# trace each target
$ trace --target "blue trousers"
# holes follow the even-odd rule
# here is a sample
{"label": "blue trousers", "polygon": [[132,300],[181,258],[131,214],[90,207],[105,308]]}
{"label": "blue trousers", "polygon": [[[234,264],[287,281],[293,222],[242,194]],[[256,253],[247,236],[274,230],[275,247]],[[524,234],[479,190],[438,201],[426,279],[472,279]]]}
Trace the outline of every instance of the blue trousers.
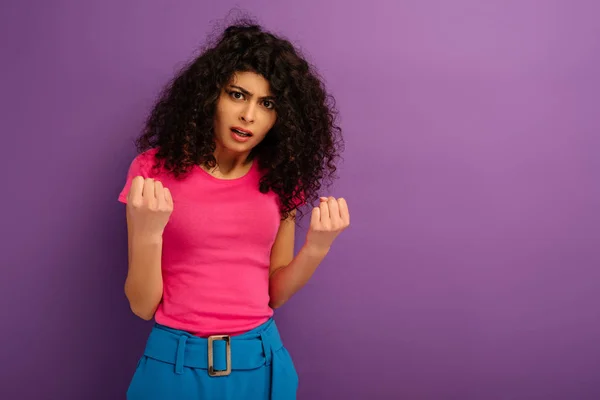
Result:
{"label": "blue trousers", "polygon": [[295,400],[298,383],[298,376],[292,360],[287,350],[283,345],[274,320],[270,320],[254,329],[241,335],[231,336],[212,336],[208,338],[201,338],[180,330],[172,329],[156,323],[149,335],[144,352],[138,363],[127,392],[128,400],[262,400]]}

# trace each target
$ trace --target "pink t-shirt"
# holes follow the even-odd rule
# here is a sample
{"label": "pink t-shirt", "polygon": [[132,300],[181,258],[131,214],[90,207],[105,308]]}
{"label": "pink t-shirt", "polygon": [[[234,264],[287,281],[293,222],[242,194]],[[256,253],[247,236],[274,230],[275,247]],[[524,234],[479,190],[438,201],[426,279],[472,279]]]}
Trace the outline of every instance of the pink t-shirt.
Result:
{"label": "pink t-shirt", "polygon": [[268,320],[274,312],[269,306],[269,276],[270,254],[280,223],[277,195],[272,192],[265,194],[259,193],[258,186],[260,172],[255,161],[248,173],[241,178],[229,180],[215,178],[198,166],[184,180],[178,180],[165,173],[154,174],[152,170],[156,149],[151,149],[137,156],[131,163],[124,188],[119,196],[119,201],[126,203],[132,179],[137,175],[154,178],[161,181],[172,193],[174,208],[163,235],[162,269],[163,281],[163,296],[155,315],[155,321],[170,327],[187,331],[199,336],[222,334],[236,335],[249,330]]}

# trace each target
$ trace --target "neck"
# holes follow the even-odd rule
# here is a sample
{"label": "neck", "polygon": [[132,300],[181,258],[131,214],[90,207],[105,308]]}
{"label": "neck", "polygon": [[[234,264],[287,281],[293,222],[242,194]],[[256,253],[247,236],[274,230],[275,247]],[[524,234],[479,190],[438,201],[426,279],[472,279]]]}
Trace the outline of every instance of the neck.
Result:
{"label": "neck", "polygon": [[224,177],[228,177],[242,175],[246,173],[252,161],[250,156],[250,152],[240,153],[233,153],[221,148],[217,145],[214,155],[216,162],[215,168],[209,171],[214,175]]}

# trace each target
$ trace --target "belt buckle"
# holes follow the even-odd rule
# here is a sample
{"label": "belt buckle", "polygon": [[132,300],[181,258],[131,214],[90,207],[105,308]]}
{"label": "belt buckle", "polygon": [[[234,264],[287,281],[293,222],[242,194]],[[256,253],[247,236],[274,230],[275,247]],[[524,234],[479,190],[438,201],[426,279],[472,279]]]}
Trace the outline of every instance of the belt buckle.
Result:
{"label": "belt buckle", "polygon": [[[231,372],[231,340],[229,335],[213,335],[208,337],[208,374],[211,376],[228,376]],[[214,370],[213,349],[213,342],[216,340],[221,340],[225,341],[226,345],[226,354],[227,368],[224,370]]]}

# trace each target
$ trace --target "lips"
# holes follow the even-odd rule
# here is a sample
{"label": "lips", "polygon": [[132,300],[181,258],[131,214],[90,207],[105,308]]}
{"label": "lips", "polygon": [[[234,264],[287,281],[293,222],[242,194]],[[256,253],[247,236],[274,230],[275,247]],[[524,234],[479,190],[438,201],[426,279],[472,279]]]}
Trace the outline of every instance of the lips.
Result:
{"label": "lips", "polygon": [[233,127],[231,128],[232,132],[233,132],[243,137],[249,137],[253,135],[254,134],[250,131],[239,127]]}

